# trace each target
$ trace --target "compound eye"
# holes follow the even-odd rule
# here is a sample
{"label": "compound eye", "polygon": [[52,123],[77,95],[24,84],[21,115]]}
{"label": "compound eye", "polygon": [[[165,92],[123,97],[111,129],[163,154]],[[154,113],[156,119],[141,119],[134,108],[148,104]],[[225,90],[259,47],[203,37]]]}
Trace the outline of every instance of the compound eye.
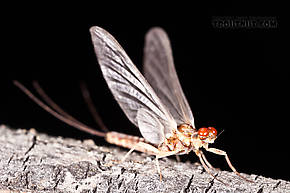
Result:
{"label": "compound eye", "polygon": [[218,136],[217,135],[217,130],[213,127],[208,127],[209,136],[214,137]]}
{"label": "compound eye", "polygon": [[198,131],[198,135],[201,140],[205,140],[209,135],[209,133],[208,128],[200,128]]}

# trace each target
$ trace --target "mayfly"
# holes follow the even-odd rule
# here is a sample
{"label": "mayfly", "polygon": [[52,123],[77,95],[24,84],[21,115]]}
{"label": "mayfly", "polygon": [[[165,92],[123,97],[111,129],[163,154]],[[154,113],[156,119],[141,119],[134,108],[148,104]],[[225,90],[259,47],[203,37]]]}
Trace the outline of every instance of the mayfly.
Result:
{"label": "mayfly", "polygon": [[[139,129],[143,138],[128,135],[116,132],[111,132],[105,129],[104,132],[97,131],[90,127],[80,122],[65,112],[45,94],[38,84],[34,85],[39,94],[46,101],[47,105],[37,98],[18,81],[13,82],[33,100],[47,111],[59,119],[81,130],[97,136],[104,137],[107,142],[121,146],[130,149],[125,158],[134,150],[147,153],[156,156],[156,166],[161,180],[162,177],[158,161],[159,158],[175,155],[187,154],[192,151],[197,155],[204,168],[211,176],[215,177],[209,168],[213,169],[212,165],[208,162],[201,148],[213,153],[224,156],[228,164],[232,171],[245,180],[250,181],[241,175],[232,165],[226,152],[218,149],[209,147],[209,144],[213,143],[217,137],[217,130],[213,127],[204,127],[197,130],[194,124],[194,118],[186,98],[182,90],[174,65],[170,43],[167,34],[160,28],[156,27],[151,29],[147,34],[145,39],[144,58],[144,75],[146,79],[142,75],[113,36],[103,29],[95,26],[90,29],[90,31],[95,52],[104,77],[115,99],[119,104],[129,120]],[[83,88],[83,93],[88,102],[89,106],[92,106],[87,90]],[[106,128],[99,118],[97,122],[102,128]],[[98,117],[95,110],[91,107],[92,112]]]}

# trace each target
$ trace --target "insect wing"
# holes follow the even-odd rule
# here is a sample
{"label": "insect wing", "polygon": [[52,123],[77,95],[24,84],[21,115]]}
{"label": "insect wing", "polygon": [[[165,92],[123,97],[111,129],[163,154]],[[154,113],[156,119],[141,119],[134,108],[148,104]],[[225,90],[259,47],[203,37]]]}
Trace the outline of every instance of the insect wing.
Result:
{"label": "insect wing", "polygon": [[[154,135],[149,135],[148,132],[158,132],[157,136],[164,136],[169,133],[178,126],[168,110],[164,106],[151,87],[118,43],[108,32],[101,28],[94,26],[90,30],[95,51],[104,77],[113,95],[130,121],[137,126],[138,126],[142,134],[147,133],[144,137],[149,142],[156,144],[160,144],[164,139],[160,137],[158,141]],[[145,126],[144,121],[142,117],[152,118],[153,121],[158,120],[162,126],[158,130]],[[138,121],[142,125],[138,125],[137,113],[141,108],[146,109],[147,114],[143,116],[143,110],[139,112],[141,120]],[[150,116],[145,116],[150,112]]]}
{"label": "insect wing", "polygon": [[158,132],[164,130],[163,126],[160,122],[152,112],[147,110],[147,109],[142,108],[138,110],[137,115],[138,124],[141,129],[140,130],[140,131],[142,135],[145,139],[150,139],[150,142],[154,144],[157,144],[164,139],[164,136],[162,132]]}
{"label": "insect wing", "polygon": [[155,27],[151,29],[146,35],[145,41],[144,54],[144,74],[147,80],[153,88],[157,95],[168,109],[178,125],[184,123],[191,124],[194,128],[194,118],[191,111],[190,107],[184,94],[181,87],[174,65],[171,47],[170,42],[166,33],[160,28]]}

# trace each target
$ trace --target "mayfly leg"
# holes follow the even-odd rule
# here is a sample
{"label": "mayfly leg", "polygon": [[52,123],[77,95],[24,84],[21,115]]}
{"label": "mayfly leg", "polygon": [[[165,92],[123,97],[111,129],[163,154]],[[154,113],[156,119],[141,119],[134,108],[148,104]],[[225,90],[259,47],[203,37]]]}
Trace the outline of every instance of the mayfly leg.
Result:
{"label": "mayfly leg", "polygon": [[172,156],[170,155],[175,155],[179,152],[176,151],[164,152],[159,151],[157,155],[156,156],[156,164],[157,170],[159,174],[160,178],[160,181],[162,181],[162,174],[160,168],[158,159],[165,157]]}
{"label": "mayfly leg", "polygon": [[223,155],[225,158],[227,162],[227,163],[233,172],[240,177],[245,180],[249,182],[252,182],[253,184],[253,181],[248,179],[243,176],[235,169],[230,160],[226,152],[222,150],[214,148],[206,148],[206,150],[215,154],[219,155]]}
{"label": "mayfly leg", "polygon": [[157,156],[156,157],[156,164],[157,170],[158,172],[160,177],[160,181],[162,181],[162,174],[160,168],[158,159],[160,158]]}
{"label": "mayfly leg", "polygon": [[121,162],[124,162],[129,156],[136,148],[138,144],[137,144],[131,148],[125,155],[121,160]]}
{"label": "mayfly leg", "polygon": [[199,151],[202,157],[202,158],[205,162],[205,163],[209,168],[214,169],[215,169],[208,161],[205,156],[203,152],[201,151]]}
{"label": "mayfly leg", "polygon": [[210,170],[203,159],[202,154],[200,152],[202,151],[198,150],[196,151],[195,152],[197,156],[198,156],[203,167],[206,171],[206,172],[212,176],[213,178],[222,183],[225,185],[229,186],[230,185],[226,183],[216,177]]}
{"label": "mayfly leg", "polygon": [[181,162],[180,156],[178,155],[174,156],[176,157],[177,162]]}

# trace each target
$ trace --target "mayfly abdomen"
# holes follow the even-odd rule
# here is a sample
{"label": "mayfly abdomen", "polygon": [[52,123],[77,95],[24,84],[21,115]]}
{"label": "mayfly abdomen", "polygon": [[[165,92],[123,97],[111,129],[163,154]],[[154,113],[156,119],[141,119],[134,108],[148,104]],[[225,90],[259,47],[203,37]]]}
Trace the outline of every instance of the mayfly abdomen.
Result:
{"label": "mayfly abdomen", "polygon": [[106,139],[109,143],[114,144],[127,148],[131,148],[139,142],[143,142],[146,140],[143,138],[138,138],[140,137],[125,134],[116,132],[108,132],[106,135]]}
{"label": "mayfly abdomen", "polygon": [[130,149],[134,148],[135,150],[146,153],[154,155],[158,154],[158,149],[152,145],[145,141],[145,140],[146,139],[135,136],[125,134],[116,132],[109,132],[107,133],[105,138],[107,142],[113,144],[124,147]]}

